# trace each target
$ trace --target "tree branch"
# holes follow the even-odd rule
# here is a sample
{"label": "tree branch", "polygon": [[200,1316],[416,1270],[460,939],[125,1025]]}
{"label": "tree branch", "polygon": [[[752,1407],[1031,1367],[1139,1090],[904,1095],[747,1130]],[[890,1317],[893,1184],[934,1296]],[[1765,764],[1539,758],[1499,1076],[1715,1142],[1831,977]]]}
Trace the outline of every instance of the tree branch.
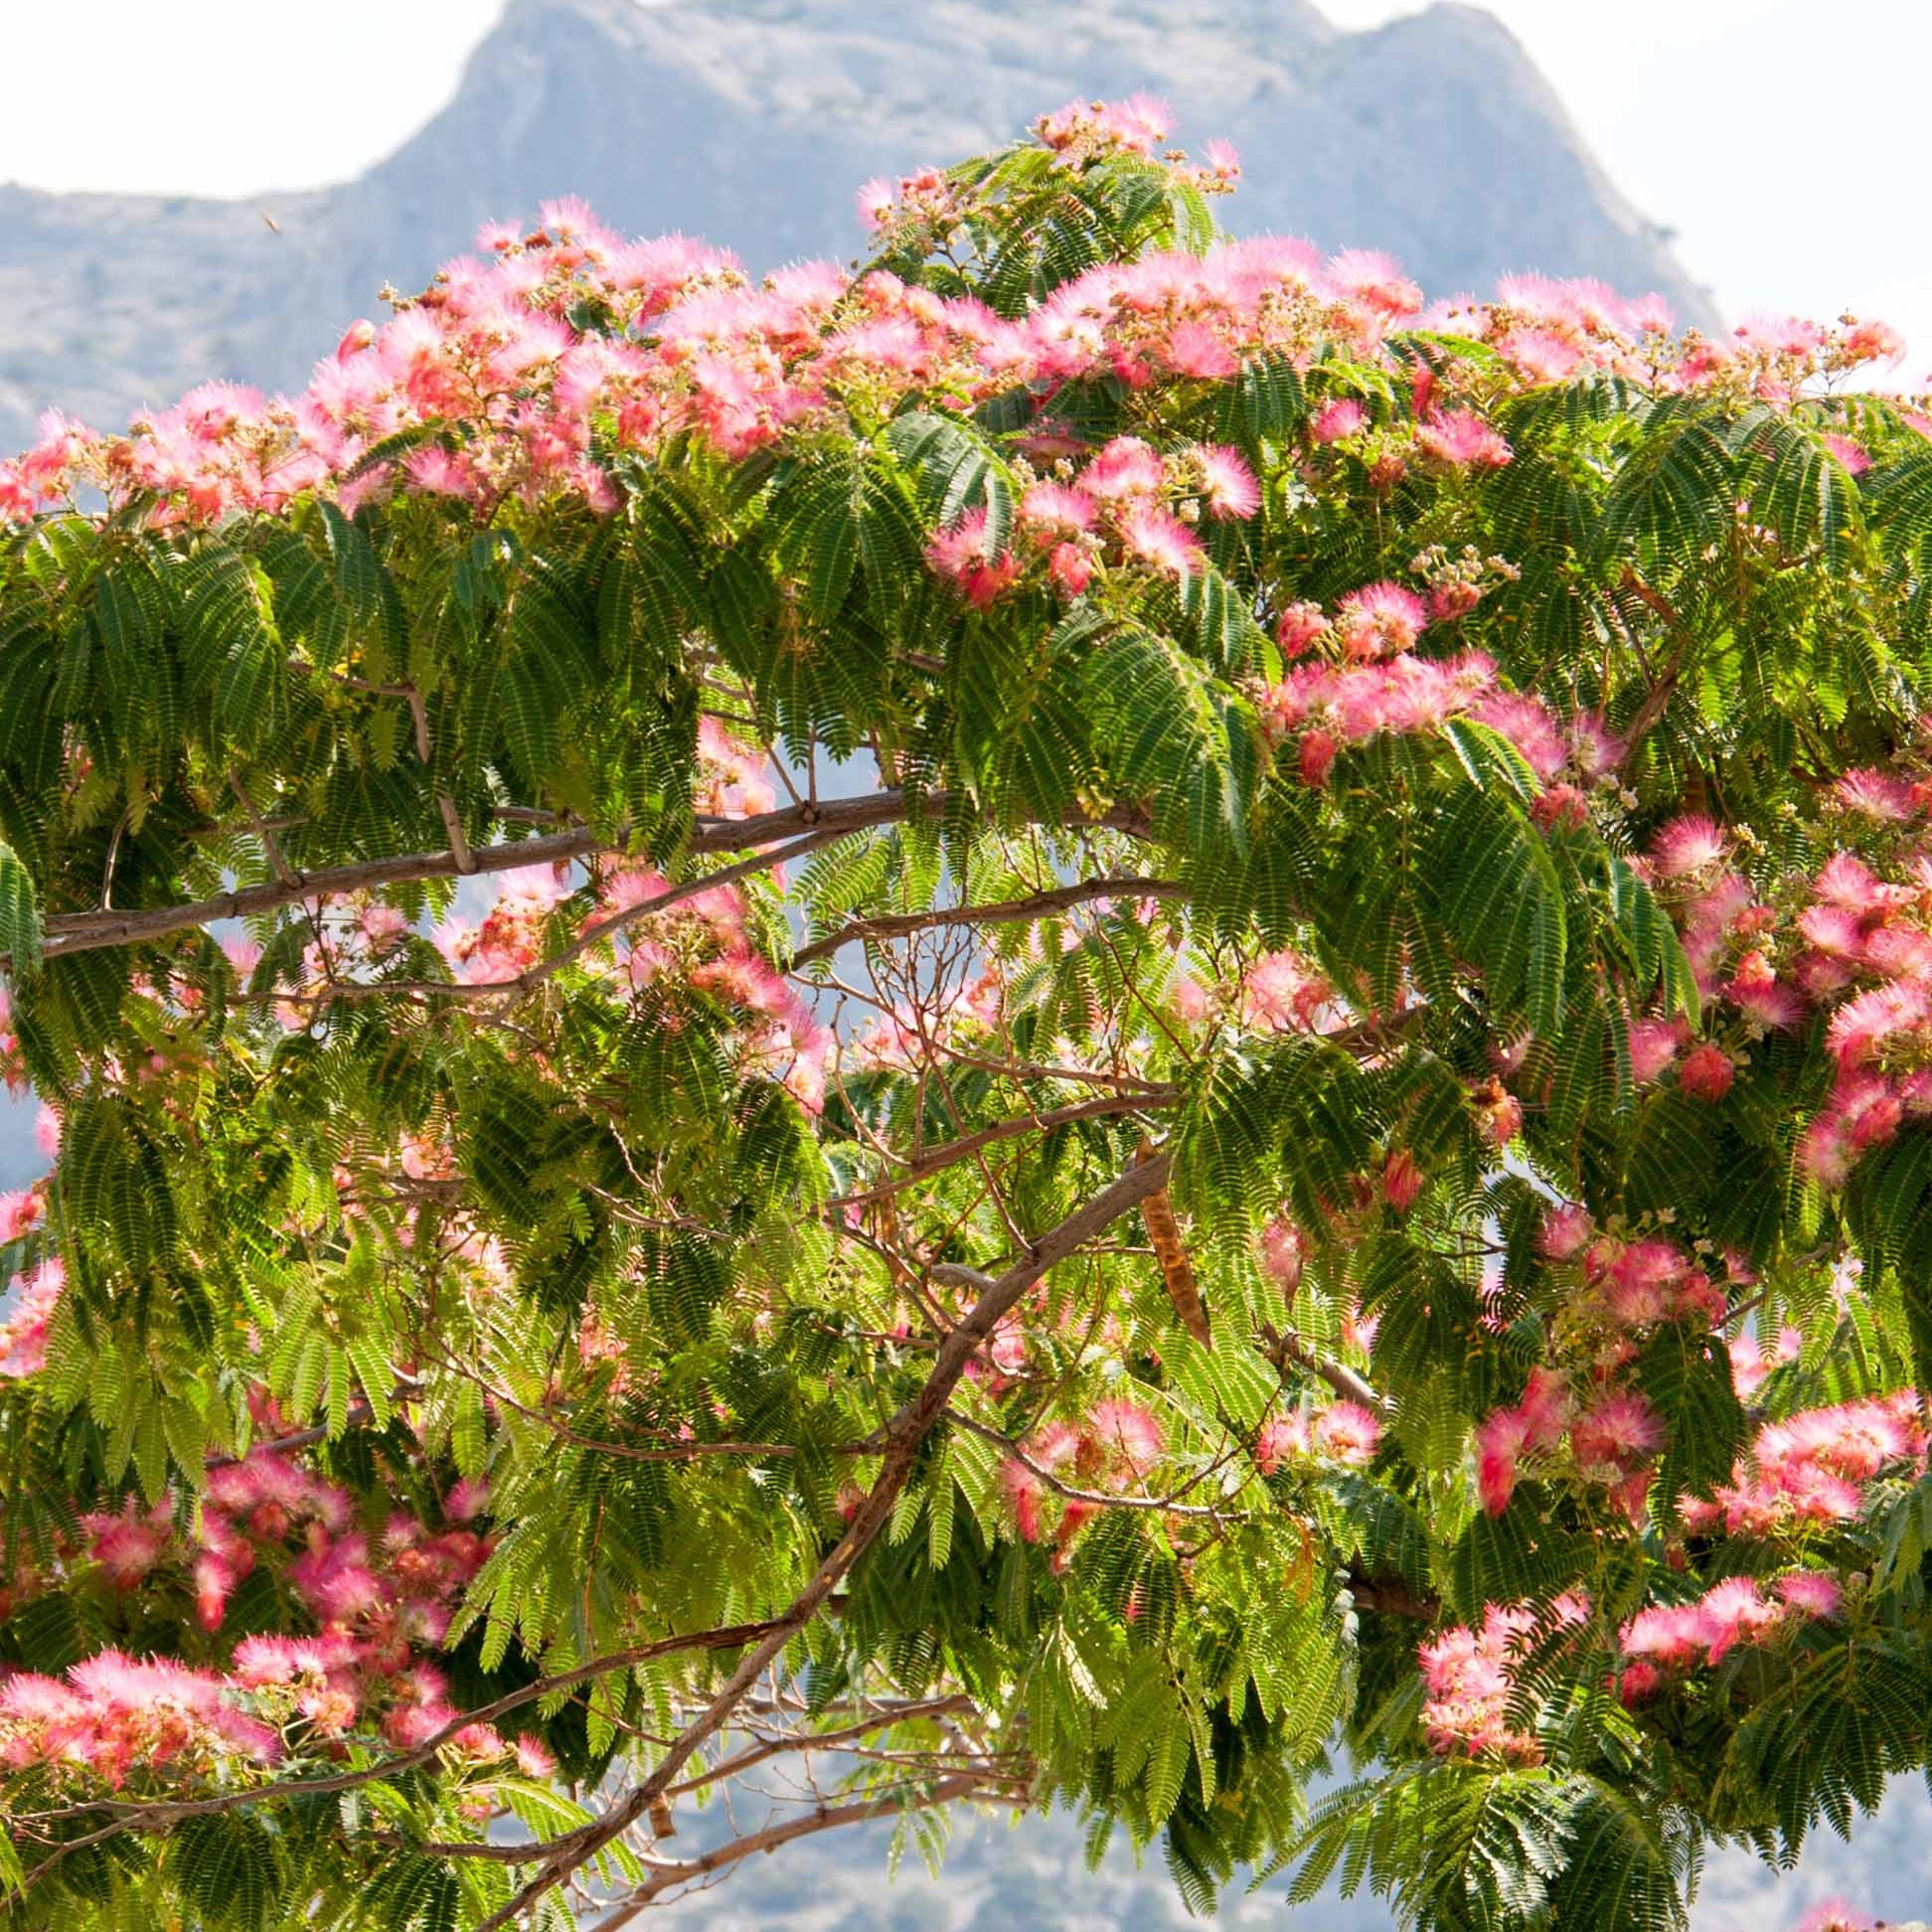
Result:
{"label": "tree branch", "polygon": [[[331,898],[384,886],[459,877],[464,869],[456,851],[446,850],[364,861],[309,872],[194,901],[141,909],[53,915],[47,919],[46,957],[150,941],[198,926],[269,911],[305,898]],[[939,817],[951,806],[947,793],[931,793],[910,801],[896,788],[866,796],[804,803],[741,819],[701,818],[687,849],[696,854],[750,851],[819,829],[844,834],[901,821],[912,815]],[[471,854],[477,874],[492,874],[525,866],[562,863],[604,851],[621,852],[631,828],[619,825],[609,834],[580,826],[540,837],[490,846]],[[1146,815],[1124,806],[1092,817],[1072,816],[1068,827],[1117,830],[1142,838],[1150,835]],[[12,970],[10,956],[0,955],[0,965]]]}
{"label": "tree branch", "polygon": [[1173,898],[1184,896],[1187,888],[1175,882],[1147,878],[1125,877],[1092,880],[1007,901],[937,908],[917,913],[876,915],[855,919],[835,933],[808,944],[793,955],[794,970],[835,954],[846,944],[861,940],[905,937],[923,930],[967,924],[977,925],[1035,918],[1104,897]]}
{"label": "tree branch", "polygon": [[[791,1733],[759,1743],[720,1762],[707,1772],[673,1785],[664,1795],[666,1799],[701,1791],[779,1756],[840,1748],[897,1724],[961,1714],[977,1708],[970,1697],[958,1693],[879,1711],[855,1722],[825,1731]],[[431,1856],[476,1859],[490,1862],[528,1864],[557,1853],[575,1843],[587,1826],[547,1841],[518,1843],[429,1841],[413,1848]]]}
{"label": "tree branch", "polygon": [[[476,872],[476,863],[452,797],[445,791],[437,789],[436,802],[450,845],[450,852],[459,872],[467,876]],[[412,719],[417,755],[426,772],[433,766],[433,749],[428,724],[425,701],[419,689],[411,682],[403,688]]]}
{"label": "tree branch", "polygon": [[547,1860],[512,1900],[478,1925],[475,1932],[502,1932],[604,1847],[620,1837],[661,1798],[696,1751],[725,1725],[737,1704],[822,1607],[839,1583],[888,1521],[898,1495],[912,1475],[919,1445],[948,1404],[955,1387],[1000,1321],[1054,1264],[1067,1258],[1167,1181],[1171,1161],[1164,1155],[1132,1168],[1035,1242],[1029,1255],[987,1285],[970,1311],[944,1340],[925,1384],[885,1429],[881,1471],[836,1545],[768,1633],[745,1656],[705,1709],[673,1742],[650,1775],[566,1852]]}
{"label": "tree branch", "polygon": [[668,1890],[714,1873],[760,1852],[768,1852],[796,1840],[839,1827],[888,1817],[909,1810],[935,1809],[984,1790],[990,1785],[1012,1786],[1013,1780],[977,1772],[956,1774],[922,1791],[910,1784],[882,1797],[833,1806],[822,1803],[807,1814],[730,1841],[700,1857],[659,1868],[618,1905],[614,1915],[601,1921],[595,1932],[617,1932]]}
{"label": "tree branch", "polygon": [[1277,1332],[1269,1325],[1262,1330],[1270,1358],[1280,1371],[1290,1360],[1327,1383],[1335,1392],[1385,1418],[1390,1411],[1388,1401],[1355,1370],[1310,1349],[1291,1331],[1284,1335]]}
{"label": "tree branch", "polygon": [[973,1155],[984,1147],[1033,1132],[1044,1131],[1072,1121],[1140,1112],[1171,1104],[1180,1096],[1138,1095],[1105,1095],[1053,1109],[1003,1121],[958,1139],[933,1146],[906,1162],[902,1175],[869,1190],[838,1197],[827,1203],[828,1209],[863,1205],[887,1198],[919,1180]]}

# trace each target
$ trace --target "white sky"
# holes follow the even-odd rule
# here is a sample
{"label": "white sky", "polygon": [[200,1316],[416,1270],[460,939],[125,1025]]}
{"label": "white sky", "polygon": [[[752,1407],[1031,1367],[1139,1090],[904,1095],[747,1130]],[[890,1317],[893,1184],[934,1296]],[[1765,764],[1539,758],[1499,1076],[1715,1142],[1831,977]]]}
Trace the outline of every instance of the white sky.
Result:
{"label": "white sky", "polygon": [[[1643,211],[1680,231],[1683,256],[1732,314],[1763,305],[1832,316],[1847,306],[1894,321],[1915,344],[1907,376],[1932,371],[1932,254],[1920,238],[1928,184],[1927,77],[1932,74],[1932,0],[1491,0],[1553,82],[1609,173]],[[500,12],[499,0],[0,0],[0,176],[50,187],[240,195],[321,183],[353,173],[401,142],[453,91],[464,58]],[[1320,0],[1337,23],[1360,28],[1416,10],[1413,0]]]}

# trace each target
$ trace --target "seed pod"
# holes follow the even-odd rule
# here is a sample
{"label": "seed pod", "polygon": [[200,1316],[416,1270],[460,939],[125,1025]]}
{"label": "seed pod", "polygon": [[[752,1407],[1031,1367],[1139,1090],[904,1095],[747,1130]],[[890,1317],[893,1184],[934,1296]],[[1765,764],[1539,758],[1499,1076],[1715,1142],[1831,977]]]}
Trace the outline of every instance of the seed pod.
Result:
{"label": "seed pod", "polygon": [[[1179,1317],[1191,1336],[1205,1347],[1211,1343],[1208,1321],[1167,1190],[1163,1188],[1144,1199],[1141,1208],[1145,1229],[1160,1266],[1167,1292]],[[1136,1154],[1137,1164],[1153,1159],[1157,1150],[1144,1138]]]}

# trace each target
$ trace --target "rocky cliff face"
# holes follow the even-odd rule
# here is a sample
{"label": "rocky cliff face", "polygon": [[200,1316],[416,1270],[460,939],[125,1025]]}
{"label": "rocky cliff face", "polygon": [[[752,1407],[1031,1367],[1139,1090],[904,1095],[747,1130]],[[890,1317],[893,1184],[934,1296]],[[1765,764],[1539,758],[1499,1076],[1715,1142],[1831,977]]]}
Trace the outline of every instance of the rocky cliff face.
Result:
{"label": "rocky cliff face", "polygon": [[456,98],[398,153],[357,180],[318,192],[236,203],[0,189],[0,447],[15,448],[51,401],[104,427],[215,373],[274,388],[295,385],[385,280],[416,287],[439,260],[464,249],[482,220],[526,216],[542,198],[574,192],[630,234],[684,228],[736,247],[754,267],[858,246],[852,193],[862,179],[993,145],[1065,98],[1154,88],[1179,109],[1184,140],[1226,134],[1243,150],[1247,186],[1223,211],[1237,231],[1305,233],[1324,244],[1387,247],[1433,292],[1481,289],[1514,266],[1596,275],[1627,289],[1663,288],[1687,317],[1707,306],[1652,227],[1620,198],[1585,151],[1554,97],[1506,31],[1481,10],[1446,4],[1368,34],[1340,34],[1302,0],[516,0],[473,58]]}

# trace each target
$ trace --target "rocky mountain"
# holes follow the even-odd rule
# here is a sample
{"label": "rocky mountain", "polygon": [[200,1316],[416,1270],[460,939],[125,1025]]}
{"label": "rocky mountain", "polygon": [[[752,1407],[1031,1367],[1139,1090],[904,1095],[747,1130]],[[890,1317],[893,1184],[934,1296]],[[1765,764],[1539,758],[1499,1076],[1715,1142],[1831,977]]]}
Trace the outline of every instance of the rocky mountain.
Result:
{"label": "rocky mountain", "polygon": [[852,192],[867,176],[949,159],[1004,140],[1065,98],[1154,88],[1180,110],[1183,139],[1226,134],[1243,150],[1246,187],[1223,211],[1237,231],[1305,233],[1324,244],[1386,247],[1435,293],[1484,288],[1510,267],[1596,275],[1631,291],[1661,287],[1687,318],[1704,318],[1708,300],[1670,253],[1667,235],[1626,204],[1590,157],[1555,97],[1507,31],[1481,10],[1446,4],[1365,34],[1336,31],[1307,0],[511,0],[502,22],[476,51],[454,100],[389,160],[336,188],[231,202],[121,195],[63,195],[0,185],[0,447],[17,447],[52,401],[103,427],[217,373],[274,388],[296,385],[386,279],[413,288],[488,218],[520,218],[549,196],[576,193],[629,234],[683,228],[736,247],[754,267],[858,246]]}

